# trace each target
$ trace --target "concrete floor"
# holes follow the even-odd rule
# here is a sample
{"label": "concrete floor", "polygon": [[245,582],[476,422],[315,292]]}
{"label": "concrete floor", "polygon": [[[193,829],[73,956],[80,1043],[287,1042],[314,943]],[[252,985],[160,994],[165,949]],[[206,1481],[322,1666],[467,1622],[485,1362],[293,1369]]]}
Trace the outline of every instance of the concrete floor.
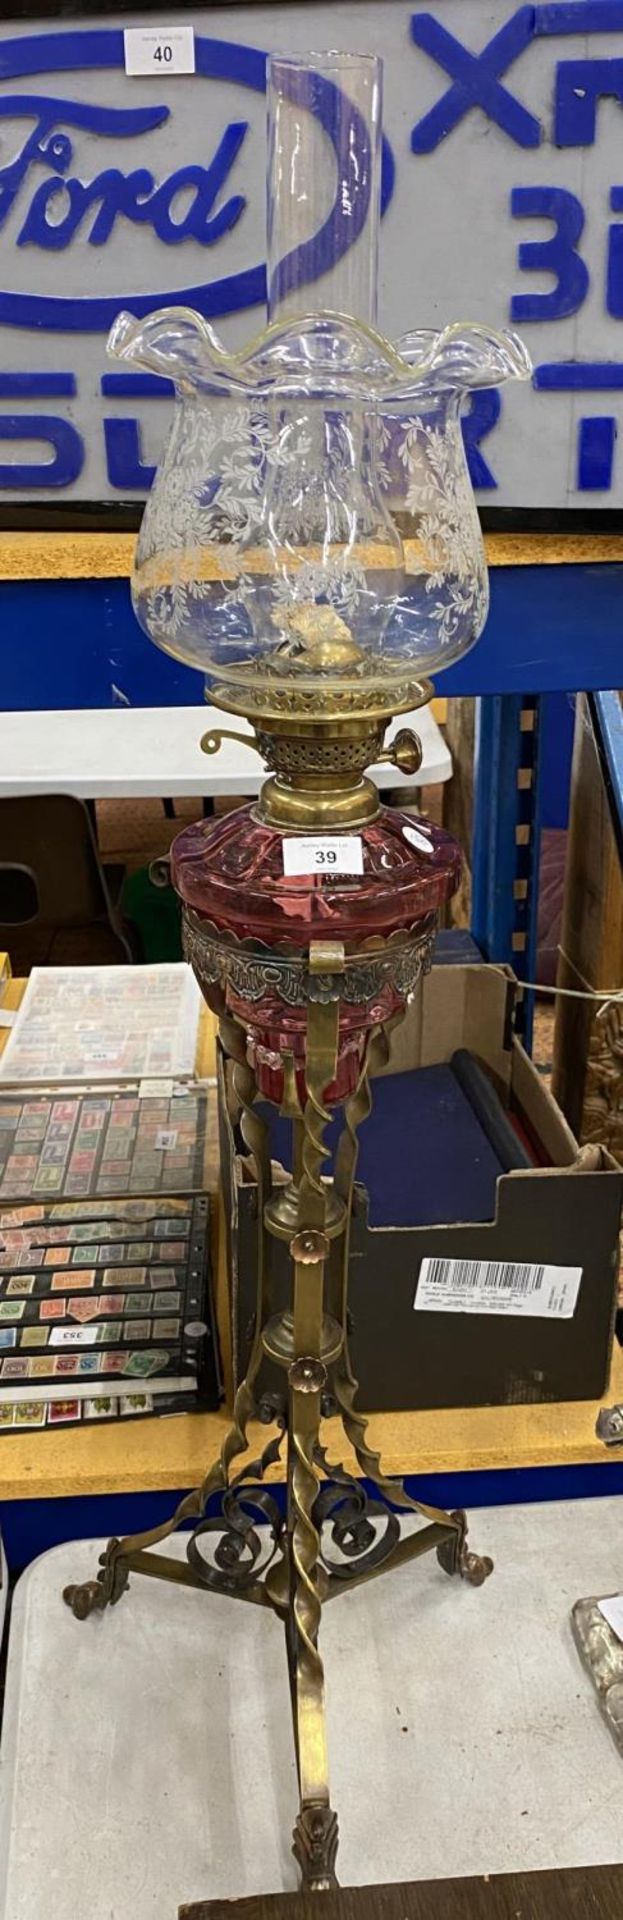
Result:
{"label": "concrete floor", "polygon": [[[131,1592],[108,1614],[78,1624],[60,1602],[63,1584],[95,1571],[98,1544],[74,1543],[42,1556],[19,1581],[12,1615],[2,1761],[0,1857],[5,1863],[4,1920],[175,1920],[179,1901],[289,1888],[297,1883],[289,1850],[296,1796],[283,1639],[277,1621],[260,1609],[134,1577]],[[480,1591],[447,1579],[430,1557],[332,1602],[323,1619],[333,1802],[340,1816],[339,1876],[347,1884],[601,1862],[623,1858],[623,1763],[610,1740],[571,1640],[568,1611],[576,1597],[623,1588],[623,1501],[607,1498],[476,1511],[471,1530],[473,1545],[495,1556],[495,1574]]]}

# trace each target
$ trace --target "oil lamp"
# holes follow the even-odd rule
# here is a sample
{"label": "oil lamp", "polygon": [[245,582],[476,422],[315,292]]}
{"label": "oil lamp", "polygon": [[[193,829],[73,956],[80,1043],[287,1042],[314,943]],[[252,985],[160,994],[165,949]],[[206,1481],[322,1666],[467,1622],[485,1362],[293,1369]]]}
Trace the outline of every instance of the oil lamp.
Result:
{"label": "oil lamp", "polygon": [[[381,62],[370,55],[315,55],[268,59],[268,326],[240,352],[229,352],[202,316],[174,307],[141,321],[120,313],[108,343],[115,356],[173,379],[178,397],[173,429],[143,517],[131,590],[138,619],[160,648],[204,671],[209,702],[252,721],[258,750],[270,772],[256,804],[182,831],[172,849],[172,874],[183,905],[184,948],[218,1020],[230,1086],[258,1184],[257,1304],[251,1357],[219,1459],[165,1527],[108,1545],[96,1580],[65,1594],[78,1617],[120,1598],[131,1570],[180,1578],[180,1563],[149,1553],[182,1519],[195,1518],[184,1580],[272,1607],[285,1622],[300,1789],[293,1848],[307,1887],[334,1885],[338,1821],[330,1803],[319,1629],[322,1604],[355,1581],[434,1547],[443,1568],[480,1584],[492,1565],[467,1549],[465,1516],[423,1506],[384,1474],[359,1411],[348,1341],[349,1232],[360,1123],[370,1109],[369,1078],[387,1061],[390,1034],[429,966],[440,909],[458,885],[461,855],[448,834],[383,805],[365,769],[384,757],[414,775],[422,757],[416,734],[403,727],[383,757],[383,737],[391,717],[417,709],[431,696],[430,673],[460,657],[479,638],[488,605],[484,550],[463,449],[459,414],[467,391],[530,375],[528,356],[517,337],[463,324],[388,340],[376,329],[377,251],[382,161]],[[381,1495],[372,1524],[360,1482],[327,1462],[319,1427],[328,1392],[362,1474]],[[289,1184],[273,1189],[267,1130],[256,1108],[261,1095],[292,1121],[292,1166]],[[271,1314],[269,1276],[275,1238],[290,1246],[293,1298],[284,1313]],[[261,1481],[286,1444],[288,1509],[284,1518]],[[248,1423],[259,1411],[276,1428],[259,1460],[246,1460]],[[332,1180],[323,1176],[325,1127],[336,1105],[344,1116]],[[282,1399],[262,1401],[261,1366],[266,1355],[284,1370]],[[214,1523],[202,1517],[215,1491],[223,1493],[222,1539],[214,1552]],[[418,1513],[425,1523],[400,1543],[397,1508]],[[323,1549],[326,1526],[342,1554],[338,1570]],[[223,733],[211,732],[202,745],[217,752]]]}

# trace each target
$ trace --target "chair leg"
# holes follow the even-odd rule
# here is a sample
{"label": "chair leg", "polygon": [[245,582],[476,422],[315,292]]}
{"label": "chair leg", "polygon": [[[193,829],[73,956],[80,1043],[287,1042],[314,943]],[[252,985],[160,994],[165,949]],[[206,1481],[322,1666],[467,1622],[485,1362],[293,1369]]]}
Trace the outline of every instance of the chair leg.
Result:
{"label": "chair leg", "polygon": [[84,803],[90,820],[93,836],[96,846],[99,846],[98,831],[97,808],[95,800],[87,798]]}

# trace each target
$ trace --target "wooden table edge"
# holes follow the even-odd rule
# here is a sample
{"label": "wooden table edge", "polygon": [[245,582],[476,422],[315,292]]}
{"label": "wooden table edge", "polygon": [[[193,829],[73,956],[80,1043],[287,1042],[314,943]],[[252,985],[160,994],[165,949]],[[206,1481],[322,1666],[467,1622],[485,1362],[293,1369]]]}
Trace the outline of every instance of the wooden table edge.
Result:
{"label": "wooden table edge", "polygon": [[[46,579],[50,584],[77,579],[122,579],[130,576],[136,542],[136,533],[110,532],[0,530],[0,581],[28,581]],[[484,537],[489,566],[567,565],[623,562],[623,534],[562,534],[490,533]]]}
{"label": "wooden table edge", "polygon": [[[198,1485],[221,1447],[229,1417],[224,1408],[215,1413],[179,1415],[142,1421],[128,1433],[127,1426],[69,1429],[65,1432],[10,1434],[0,1437],[0,1501],[173,1491]],[[382,1451],[384,1469],[390,1477],[478,1474],[491,1472],[578,1467],[612,1463],[616,1456],[595,1438],[595,1423],[601,1402],[550,1403],[546,1406],[503,1407],[375,1414],[369,1418],[372,1444]],[[357,1475],[356,1463],[328,1422],[324,1438],[330,1458],[340,1459]],[[251,1427],[249,1458],[257,1457],[268,1437],[266,1428]],[[623,1363],[617,1353],[609,1399],[623,1396]],[[283,1483],[284,1471],[277,1466],[268,1471],[266,1481]]]}

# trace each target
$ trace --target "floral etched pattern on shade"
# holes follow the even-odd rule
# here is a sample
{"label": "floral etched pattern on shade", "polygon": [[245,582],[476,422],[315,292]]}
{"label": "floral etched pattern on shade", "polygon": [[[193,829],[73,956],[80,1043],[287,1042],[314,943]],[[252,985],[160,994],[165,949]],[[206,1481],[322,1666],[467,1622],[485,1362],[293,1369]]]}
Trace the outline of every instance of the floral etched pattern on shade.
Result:
{"label": "floral etched pattern on shade", "polygon": [[132,592],[138,619],[158,645],[205,672],[210,687],[225,683],[258,709],[264,693],[309,692],[322,680],[339,692],[360,685],[384,690],[459,658],[482,631],[488,604],[484,549],[464,452],[459,413],[466,391],[530,376],[530,361],[517,337],[472,327],[409,335],[396,346],[353,318],[321,313],[269,328],[238,355],[228,354],[207,322],[187,309],[172,309],[141,322],[121,314],[109,342],[115,356],[173,377],[179,398],[169,443],[146,507],[137,549]]}
{"label": "floral etched pattern on shade", "polygon": [[[444,662],[455,658],[483,629],[490,603],[484,545],[472,489],[465,486],[465,455],[458,410],[445,409],[441,420],[438,404],[427,417],[421,412],[406,420],[400,419],[394,436],[386,419],[380,422],[379,437],[384,485],[393,504],[403,537],[408,583],[393,615],[406,643],[427,634],[431,657],[441,648]],[[398,479],[390,473],[390,460],[398,465]]]}

